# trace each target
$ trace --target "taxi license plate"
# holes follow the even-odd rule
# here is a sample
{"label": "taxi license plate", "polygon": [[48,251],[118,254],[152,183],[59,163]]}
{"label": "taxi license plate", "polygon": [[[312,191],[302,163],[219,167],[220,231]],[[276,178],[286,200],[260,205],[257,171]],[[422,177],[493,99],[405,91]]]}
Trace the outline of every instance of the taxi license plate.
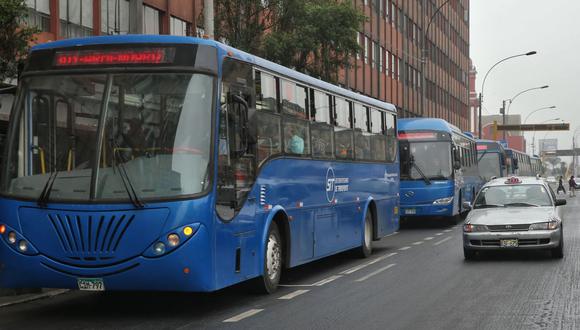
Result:
{"label": "taxi license plate", "polygon": [[405,214],[409,214],[412,215],[416,214],[416,209],[405,209]]}
{"label": "taxi license plate", "polygon": [[86,291],[105,291],[105,287],[104,284],[103,279],[99,278],[78,278],[77,281],[79,290]]}
{"label": "taxi license plate", "polygon": [[511,247],[518,247],[518,240],[516,239],[506,239],[504,240],[500,240],[500,247],[504,247],[508,248]]}

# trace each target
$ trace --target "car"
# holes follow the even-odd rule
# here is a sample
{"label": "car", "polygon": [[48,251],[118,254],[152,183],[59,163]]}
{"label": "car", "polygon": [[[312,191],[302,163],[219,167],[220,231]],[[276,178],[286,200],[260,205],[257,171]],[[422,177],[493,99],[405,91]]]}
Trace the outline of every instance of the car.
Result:
{"label": "car", "polygon": [[464,256],[466,260],[473,259],[480,252],[494,250],[515,250],[544,249],[549,250],[554,258],[563,258],[564,250],[562,208],[566,203],[566,199],[558,199],[548,184],[543,180],[533,177],[505,177],[492,180],[484,185],[477,195],[472,209],[468,215],[463,227],[463,242]]}

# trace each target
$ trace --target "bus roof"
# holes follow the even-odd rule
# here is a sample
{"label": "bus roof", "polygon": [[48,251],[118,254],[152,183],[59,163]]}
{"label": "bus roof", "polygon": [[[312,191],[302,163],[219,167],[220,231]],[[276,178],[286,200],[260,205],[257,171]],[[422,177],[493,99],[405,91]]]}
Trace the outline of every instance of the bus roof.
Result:
{"label": "bus roof", "polygon": [[430,130],[441,131],[450,133],[454,133],[453,132],[466,137],[469,137],[462,132],[459,128],[453,125],[442,119],[434,118],[410,118],[406,119],[399,119],[397,125],[398,123],[398,131],[407,131]]}
{"label": "bus roof", "polygon": [[198,38],[166,35],[117,35],[115,36],[99,36],[61,40],[37,45],[32,47],[32,52],[40,50],[101,45],[154,44],[202,44],[217,48],[222,56],[230,55],[234,58],[242,60],[291,79],[297,80],[305,84],[315,87],[337,94],[346,98],[359,100],[373,106],[396,113],[396,108],[394,105],[351,91],[298,72],[283,66],[245,52],[216,41]]}

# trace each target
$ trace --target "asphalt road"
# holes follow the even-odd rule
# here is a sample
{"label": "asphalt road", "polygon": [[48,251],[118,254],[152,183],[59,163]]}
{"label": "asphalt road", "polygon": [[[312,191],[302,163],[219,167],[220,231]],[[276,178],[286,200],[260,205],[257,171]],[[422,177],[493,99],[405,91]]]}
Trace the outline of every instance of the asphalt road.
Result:
{"label": "asphalt road", "polygon": [[374,244],[374,253],[369,259],[359,259],[351,253],[345,253],[288,271],[278,292],[269,296],[252,294],[248,285],[240,285],[209,294],[143,293],[101,293],[71,292],[48,299],[39,300],[0,309],[0,329],[98,329],[102,328],[153,329],[235,328],[270,329],[524,329],[580,329],[580,221],[577,215],[580,211],[580,197],[569,198],[565,214],[565,256],[563,260],[552,259],[548,252],[490,253],[472,262],[464,261],[462,251],[461,225],[453,226],[443,225],[436,221],[414,222],[406,225],[395,235]]}

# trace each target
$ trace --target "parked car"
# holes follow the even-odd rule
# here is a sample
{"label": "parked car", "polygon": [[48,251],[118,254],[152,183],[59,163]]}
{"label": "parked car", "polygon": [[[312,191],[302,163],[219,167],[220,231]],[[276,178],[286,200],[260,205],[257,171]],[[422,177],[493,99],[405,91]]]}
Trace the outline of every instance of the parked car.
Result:
{"label": "parked car", "polygon": [[465,259],[473,259],[478,252],[494,250],[548,249],[554,258],[562,258],[564,253],[562,206],[566,204],[566,199],[558,199],[551,188],[544,180],[533,177],[512,177],[510,178],[498,178],[487,183],[477,195],[473,208],[466,219],[463,230],[463,246]]}

